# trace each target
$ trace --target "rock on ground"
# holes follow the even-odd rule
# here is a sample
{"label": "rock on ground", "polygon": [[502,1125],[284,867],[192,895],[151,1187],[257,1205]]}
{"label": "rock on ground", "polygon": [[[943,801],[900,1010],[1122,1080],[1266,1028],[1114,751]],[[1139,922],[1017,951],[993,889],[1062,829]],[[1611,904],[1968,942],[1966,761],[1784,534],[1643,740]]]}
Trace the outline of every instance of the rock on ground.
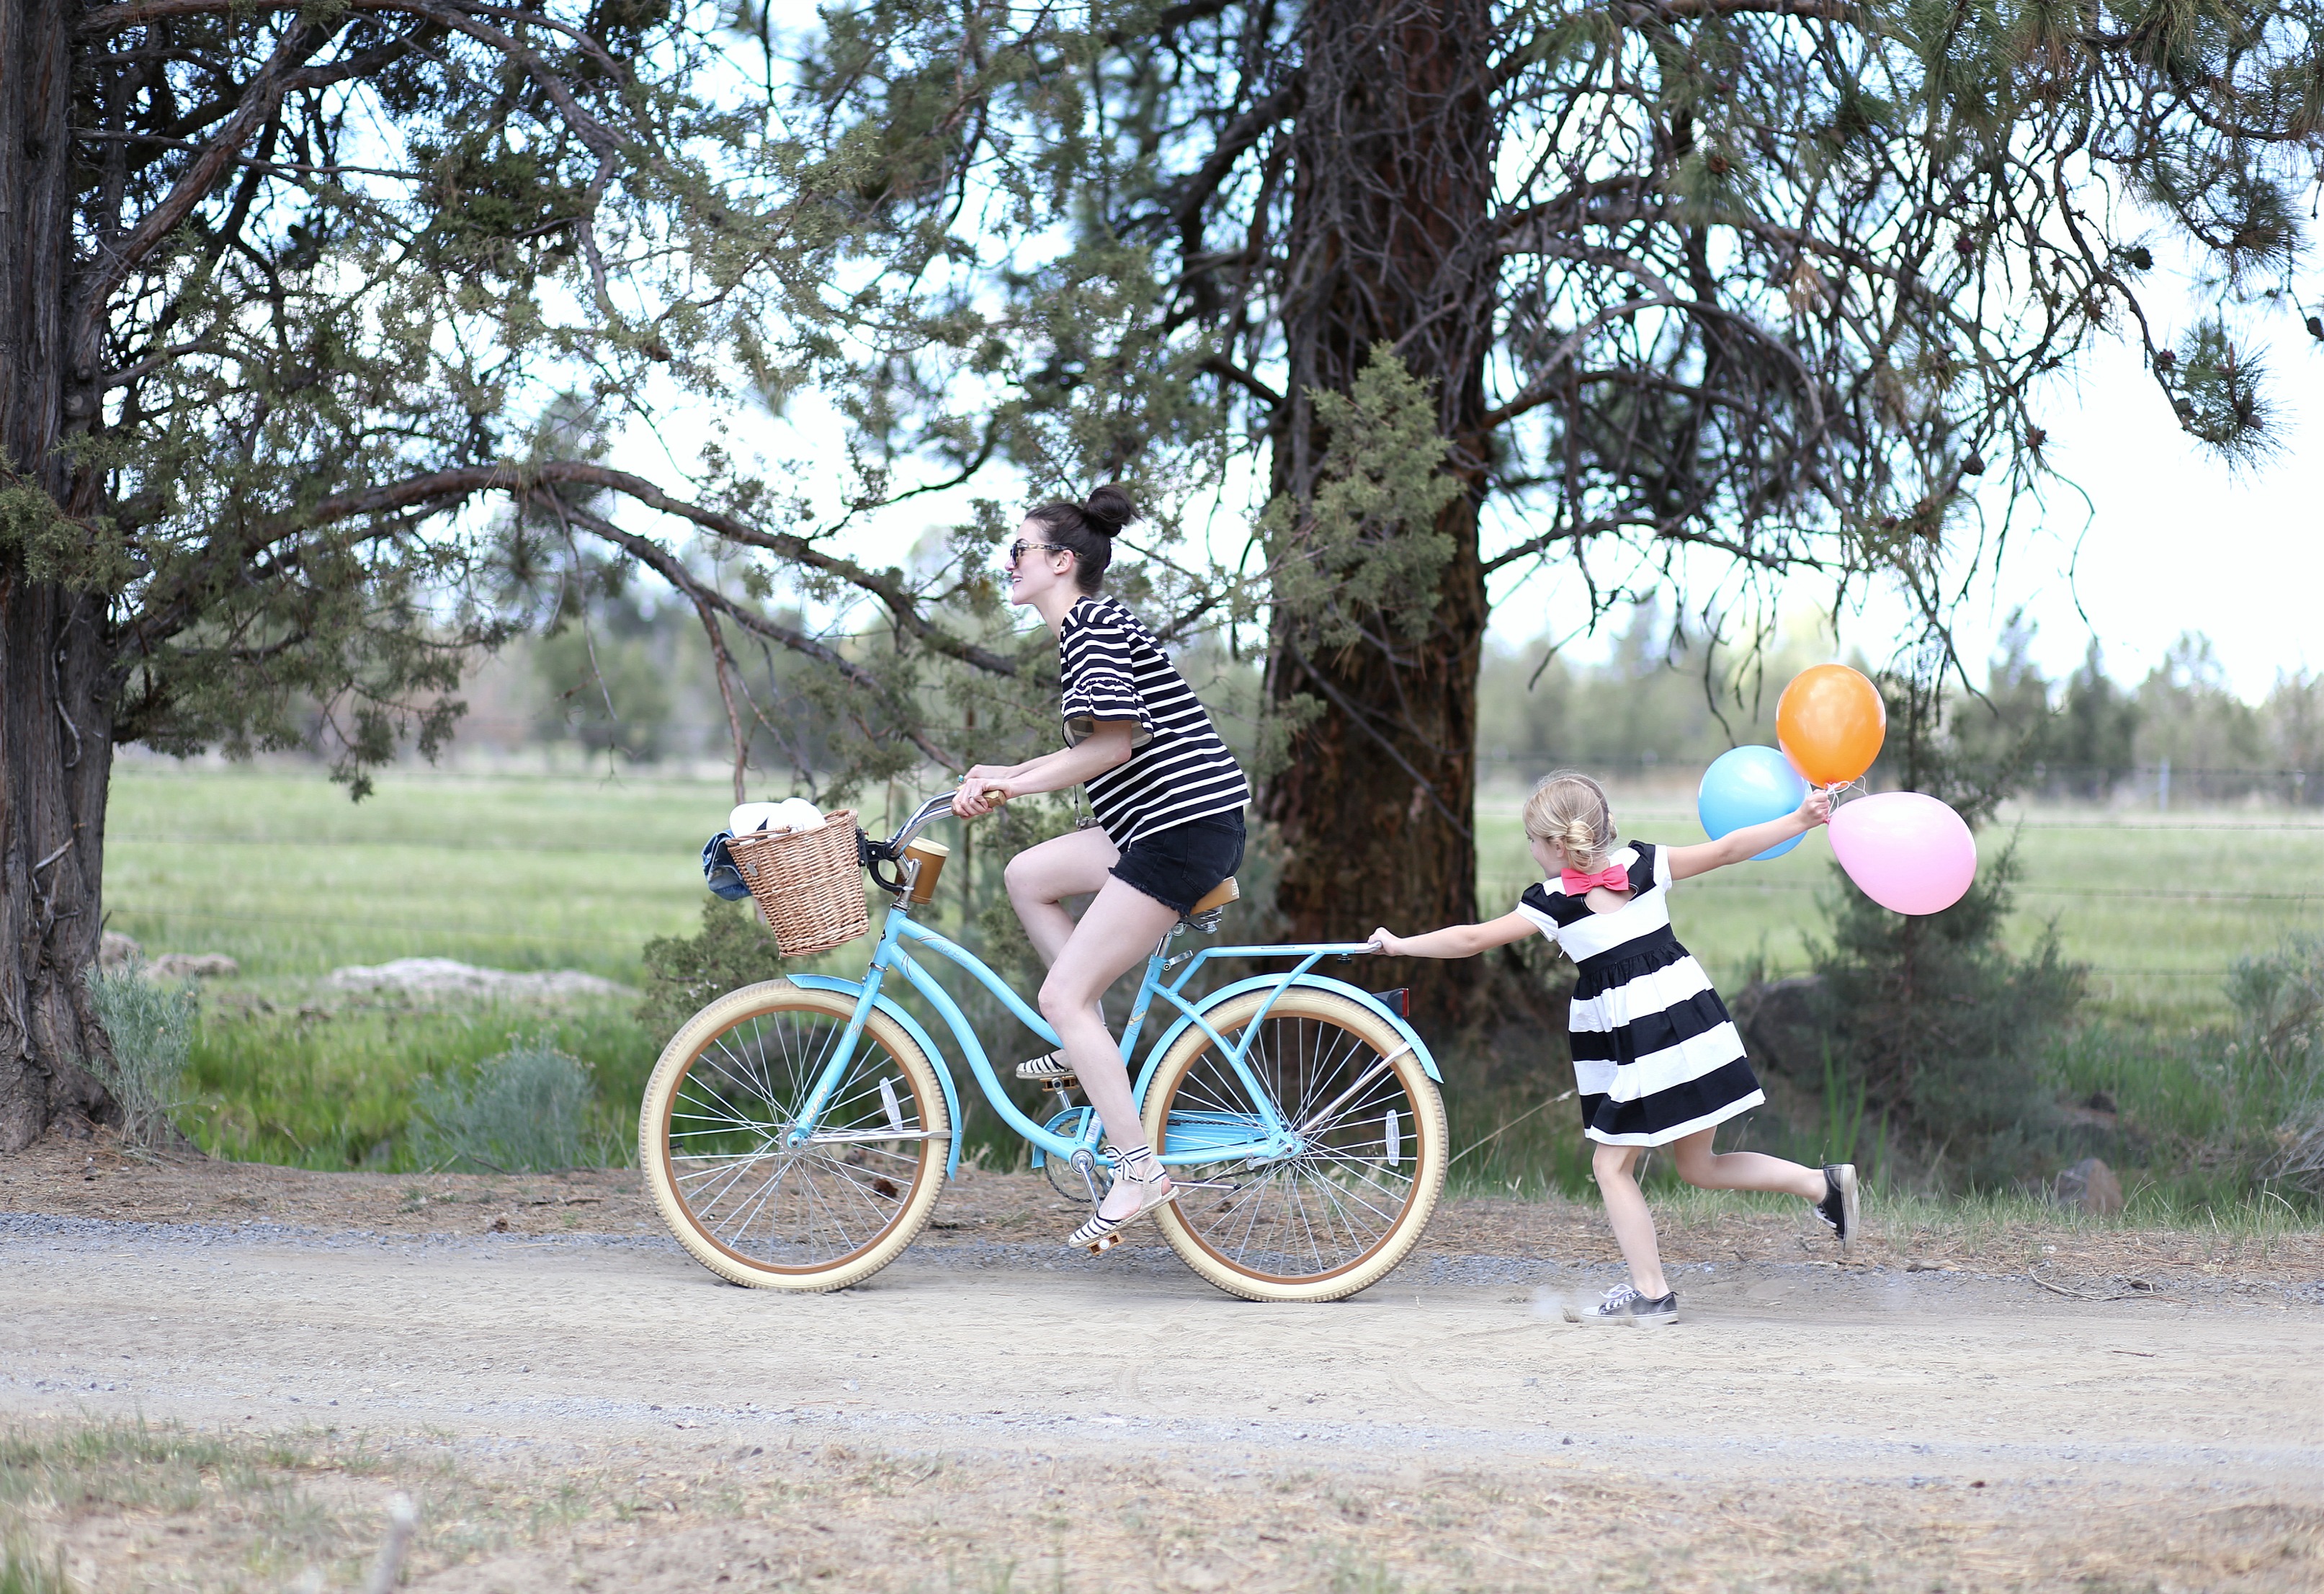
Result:
{"label": "rock on ground", "polygon": [[239,963],[232,957],[217,953],[164,952],[147,959],[141,944],[124,933],[109,930],[102,933],[98,960],[101,969],[143,966],[143,972],[153,979],[173,981],[193,978],[230,978],[240,974]]}
{"label": "rock on ground", "polygon": [[2055,1182],[2053,1193],[2058,1204],[2098,1215],[2119,1214],[2125,1204],[2125,1198],[2118,1177],[2102,1159],[2089,1156],[2061,1172]]}
{"label": "rock on ground", "polygon": [[153,958],[146,966],[146,973],[152,978],[162,980],[179,980],[193,978],[229,978],[240,974],[239,963],[232,957],[216,953],[165,953]]}
{"label": "rock on ground", "polygon": [[353,966],[333,970],[327,982],[337,988],[354,990],[395,990],[413,993],[549,997],[622,995],[625,988],[612,981],[573,969],[521,972],[482,968],[442,958],[406,958],[374,966]]}

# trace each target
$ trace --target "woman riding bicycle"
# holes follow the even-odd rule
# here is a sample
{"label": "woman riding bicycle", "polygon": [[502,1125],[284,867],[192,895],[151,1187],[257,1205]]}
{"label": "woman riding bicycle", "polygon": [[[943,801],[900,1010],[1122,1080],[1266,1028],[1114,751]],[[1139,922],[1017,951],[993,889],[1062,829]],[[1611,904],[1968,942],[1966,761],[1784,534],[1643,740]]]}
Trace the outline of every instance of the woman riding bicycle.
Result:
{"label": "woman riding bicycle", "polygon": [[[1006,890],[1031,942],[1049,968],[1038,1003],[1062,1043],[1059,1051],[1018,1066],[1020,1079],[1076,1077],[1108,1133],[1112,1181],[1094,1216],[1067,1243],[1087,1247],[1177,1193],[1148,1145],[1124,1062],[1098,1003],[1104,990],[1145,958],[1181,915],[1240,867],[1250,786],[1202,707],[1148,629],[1118,600],[1099,595],[1115,535],[1139,514],[1120,487],[1102,486],[1083,503],[1052,502],[1030,512],[1007,555],[1010,602],[1033,607],[1059,640],[1061,706],[1066,747],[1014,765],[971,767],[952,802],[955,814],[973,819],[1009,798],[1084,785],[1096,823],[1025,849],[1006,866]],[[1065,910],[1064,898],[1095,894],[1078,921]]]}

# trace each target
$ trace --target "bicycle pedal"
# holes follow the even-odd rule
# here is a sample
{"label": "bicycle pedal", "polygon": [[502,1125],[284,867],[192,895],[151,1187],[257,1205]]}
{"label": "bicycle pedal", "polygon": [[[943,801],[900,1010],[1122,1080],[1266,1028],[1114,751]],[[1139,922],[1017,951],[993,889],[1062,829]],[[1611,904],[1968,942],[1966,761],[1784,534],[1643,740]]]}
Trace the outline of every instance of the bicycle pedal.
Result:
{"label": "bicycle pedal", "polygon": [[1042,1080],[1042,1085],[1045,1089],[1060,1093],[1064,1093],[1076,1089],[1078,1085],[1076,1076],[1066,1075]]}
{"label": "bicycle pedal", "polygon": [[1093,1256],[1101,1256],[1122,1242],[1119,1231],[1104,1236],[1088,1245],[1087,1249]]}

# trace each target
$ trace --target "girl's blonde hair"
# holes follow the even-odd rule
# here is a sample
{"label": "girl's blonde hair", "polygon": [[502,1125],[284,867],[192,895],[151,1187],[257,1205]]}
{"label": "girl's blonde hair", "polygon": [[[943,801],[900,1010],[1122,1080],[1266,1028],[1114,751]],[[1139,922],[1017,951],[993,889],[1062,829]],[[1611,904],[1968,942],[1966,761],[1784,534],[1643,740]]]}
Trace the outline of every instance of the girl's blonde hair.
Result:
{"label": "girl's blonde hair", "polygon": [[1523,823],[1529,839],[1562,842],[1570,864],[1585,873],[1601,868],[1616,845],[1617,834],[1606,792],[1597,781],[1585,774],[1571,770],[1553,772],[1536,783],[1523,807]]}

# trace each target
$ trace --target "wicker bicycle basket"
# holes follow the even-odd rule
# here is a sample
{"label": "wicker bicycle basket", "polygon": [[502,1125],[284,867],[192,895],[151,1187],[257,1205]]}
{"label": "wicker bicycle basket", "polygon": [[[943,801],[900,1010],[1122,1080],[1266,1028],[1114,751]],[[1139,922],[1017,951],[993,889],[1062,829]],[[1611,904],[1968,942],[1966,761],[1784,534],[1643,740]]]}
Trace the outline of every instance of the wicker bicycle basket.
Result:
{"label": "wicker bicycle basket", "polygon": [[854,811],[842,810],[829,814],[821,827],[807,831],[750,832],[732,837],[727,847],[783,957],[800,957],[825,951],[864,934],[869,926],[866,893],[861,877]]}

